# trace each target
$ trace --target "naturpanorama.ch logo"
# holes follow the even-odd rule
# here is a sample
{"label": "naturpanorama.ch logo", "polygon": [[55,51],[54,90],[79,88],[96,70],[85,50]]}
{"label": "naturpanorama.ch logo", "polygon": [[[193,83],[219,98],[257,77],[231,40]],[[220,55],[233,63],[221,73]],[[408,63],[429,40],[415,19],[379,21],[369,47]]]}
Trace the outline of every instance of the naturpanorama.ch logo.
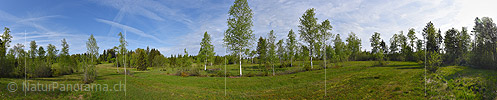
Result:
{"label": "naturpanorama.ch logo", "polygon": [[[94,84],[96,83],[90,84],[78,84],[80,83],[72,84],[59,84],[58,82],[46,83],[38,83],[40,82],[34,83],[24,82],[21,84],[22,89],[20,90],[25,91],[44,91],[42,92],[49,91],[124,91],[127,89],[126,88],[125,84],[122,84],[121,81],[117,84]],[[11,92],[16,92],[19,88],[19,86],[14,82],[10,82],[7,86],[7,90]]]}

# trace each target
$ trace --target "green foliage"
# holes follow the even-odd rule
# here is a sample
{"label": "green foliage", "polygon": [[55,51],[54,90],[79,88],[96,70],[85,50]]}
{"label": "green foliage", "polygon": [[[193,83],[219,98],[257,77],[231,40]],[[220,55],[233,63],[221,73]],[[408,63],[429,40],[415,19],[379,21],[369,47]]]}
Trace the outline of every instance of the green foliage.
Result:
{"label": "green foliage", "polygon": [[92,33],[89,38],[86,44],[87,50],[87,54],[88,54],[86,59],[88,59],[87,63],[84,67],[84,73],[83,82],[86,83],[90,83],[94,82],[97,76],[96,68],[96,58],[98,54],[99,46],[98,48],[97,42]]}
{"label": "green foliage", "polygon": [[147,70],[148,65],[147,67],[146,62],[146,57],[147,55],[144,49],[137,48],[135,51],[135,55],[137,56],[132,56],[136,59],[135,62],[137,70],[141,71],[146,70]]}
{"label": "green foliage", "polygon": [[298,25],[299,29],[300,39],[307,43],[308,44],[309,54],[311,62],[310,66],[313,68],[312,59],[314,56],[315,45],[320,45],[322,44],[318,43],[321,35],[319,34],[320,26],[317,22],[317,18],[315,16],[315,9],[313,8],[310,9],[307,9],[305,13],[303,14],[301,18],[299,18],[300,24]]}
{"label": "green foliage", "polygon": [[[59,56],[59,67],[54,69],[59,73],[53,74],[56,75],[65,75],[70,74],[78,69],[76,66],[77,66],[72,60],[73,58],[69,56],[69,46],[65,39],[65,38],[61,40],[62,45],[61,43],[62,48],[60,53]],[[84,66],[86,65],[86,60],[85,59],[84,65],[81,66]],[[78,62],[82,62],[84,61],[80,61]]]}
{"label": "green foliage", "polygon": [[27,62],[26,70],[28,78],[29,77],[48,77],[53,75],[51,67],[47,64],[45,59],[43,56],[45,52],[44,49],[37,49],[38,47],[38,45],[36,45],[36,40],[35,42],[34,40],[30,42],[30,50],[28,51],[30,54],[30,58]]}
{"label": "green foliage", "polygon": [[297,49],[297,42],[295,34],[292,29],[291,29],[288,34],[287,37],[288,37],[286,41],[287,55],[288,58],[289,56],[290,63],[291,65],[289,66],[293,66],[294,56],[295,58],[297,51],[296,53]]}
{"label": "green foliage", "polygon": [[241,61],[243,52],[247,47],[251,45],[254,38],[253,30],[251,28],[253,25],[252,19],[253,15],[253,13],[248,4],[247,0],[235,0],[234,4],[231,6],[229,12],[228,11],[229,17],[227,22],[228,24],[228,28],[225,32],[223,41],[224,40],[225,44],[229,50],[233,52],[233,54],[238,54],[240,62],[240,77],[242,74]]}
{"label": "green foliage", "polygon": [[475,21],[475,25],[473,29],[475,31],[473,31],[475,35],[475,40],[472,57],[471,58],[472,65],[476,66],[475,67],[491,69],[497,69],[496,64],[497,66],[497,51],[495,50],[497,47],[497,27],[496,25],[491,18],[485,17],[481,18],[483,19],[476,18]]}
{"label": "green foliage", "polygon": [[497,79],[496,81],[497,76],[496,71],[492,70],[476,69],[460,66],[448,66],[446,67],[441,67],[437,73],[429,75],[428,77],[430,80],[427,85],[428,95],[431,99],[458,99],[475,100],[479,99],[480,100],[488,100],[495,99],[496,96],[495,91],[497,88]]}
{"label": "green foliage", "polygon": [[117,61],[114,62],[118,63],[115,65],[118,67],[123,67],[124,65],[128,65],[129,67],[130,58],[128,53],[127,55],[128,51],[127,49],[128,43],[125,38],[123,34],[120,31],[118,35],[119,37],[119,42],[120,44],[116,47],[112,48],[115,49],[107,52],[115,52],[114,50],[118,51],[117,52],[116,56],[115,54],[114,56],[115,56]]}
{"label": "green foliage", "polygon": [[0,57],[5,57],[5,56],[7,52],[7,48],[11,46],[10,45],[12,37],[10,34],[10,32],[11,32],[9,28],[5,27],[4,30],[3,34],[1,35],[0,44]]}
{"label": "green foliage", "polygon": [[285,59],[286,57],[286,52],[285,48],[283,44],[284,44],[283,39],[279,40],[276,44],[277,48],[276,54],[281,64],[282,63],[283,63],[284,60],[287,60]]}
{"label": "green foliage", "polygon": [[276,61],[277,57],[276,52],[276,47],[275,42],[276,36],[275,38],[274,32],[272,29],[268,34],[267,44],[268,46],[267,58],[266,62],[267,61],[266,63],[269,63],[271,66],[273,70],[273,75],[275,74],[274,71],[274,64]]}
{"label": "green foliage", "polygon": [[7,52],[7,50],[10,46],[10,44],[12,37],[10,34],[10,32],[11,32],[9,28],[5,27],[4,29],[4,33],[1,35],[0,44],[0,77],[6,77],[12,75],[10,74],[15,67],[13,63],[12,57],[10,57],[10,58],[6,56]]}
{"label": "green foliage", "polygon": [[212,63],[214,59],[215,58],[213,58],[215,54],[214,49],[214,47],[211,42],[211,38],[209,34],[206,32],[205,31],[204,36],[200,44],[201,47],[200,48],[199,52],[197,56],[199,61],[204,63],[204,70],[206,70],[207,63],[210,62]]}
{"label": "green foliage", "polygon": [[442,63],[442,57],[438,52],[434,52],[435,51],[431,52],[428,52],[427,57],[428,55],[427,60],[427,66],[426,66],[428,71],[432,73],[436,72],[438,68],[439,68]]}
{"label": "green foliage", "polygon": [[47,50],[47,64],[48,62],[50,66],[52,64],[54,63],[57,56],[58,51],[55,45],[49,44],[48,43]]}
{"label": "green foliage", "polygon": [[426,46],[427,51],[432,52],[436,51],[437,53],[441,48],[442,38],[440,32],[436,32],[435,28],[432,22],[430,20],[430,23],[429,21],[423,30],[423,35],[426,39],[427,41]]}
{"label": "green foliage", "polygon": [[470,37],[467,32],[466,28],[463,27],[462,31],[460,32],[456,29],[452,28],[445,32],[445,36],[444,40],[445,48],[444,63],[448,65],[460,65],[467,61],[467,57],[470,40]]}
{"label": "green foliage", "polygon": [[[394,34],[390,40],[391,43],[390,48],[390,56],[391,60],[402,61],[412,60],[409,58],[412,57],[413,53],[412,49],[408,43],[407,37],[403,34],[403,30],[402,32],[401,30],[399,34]],[[400,48],[400,52],[399,50]]]}
{"label": "green foliage", "polygon": [[262,61],[259,62],[259,66],[261,66],[261,64],[265,63],[265,62],[267,58],[266,58],[268,47],[267,42],[266,44],[266,39],[265,39],[261,36],[258,40],[257,46],[256,50],[257,48],[258,59]]}
{"label": "green foliage", "polygon": [[381,33],[375,32],[374,33],[370,39],[372,49],[372,53],[378,53],[380,51],[381,47],[380,42],[381,44],[380,39],[381,41],[380,34]]}
{"label": "green foliage", "polygon": [[347,44],[346,47],[347,45],[347,50],[349,53],[348,52],[349,56],[350,54],[349,59],[353,61],[358,60],[358,58],[361,52],[361,39],[358,38],[355,33],[351,32],[347,38],[346,40]]}
{"label": "green foliage", "polygon": [[380,52],[374,54],[374,57],[377,61],[376,65],[378,66],[382,66],[386,65],[385,59],[384,55],[383,50],[380,49]]}
{"label": "green foliage", "polygon": [[376,32],[375,32],[370,39],[371,43],[372,51],[373,56],[374,54],[374,59],[378,61],[376,65],[381,66],[386,65],[385,60],[384,62],[385,57],[384,56],[384,52],[385,52],[383,48],[386,48],[385,43],[383,40],[380,42],[381,38],[380,37],[380,33]]}
{"label": "green foliage", "polygon": [[336,59],[334,60],[339,62],[343,61],[347,61],[349,57],[348,57],[349,55],[347,53],[347,49],[346,51],[347,48],[345,43],[341,40],[340,35],[341,34],[337,34],[334,40],[334,46],[335,56],[332,58]]}
{"label": "green foliage", "polygon": [[37,47],[39,46],[35,43],[37,42],[33,40],[33,41],[30,42],[30,50],[28,51],[30,55],[29,54],[30,58],[32,58],[33,59],[37,57],[38,52]]}

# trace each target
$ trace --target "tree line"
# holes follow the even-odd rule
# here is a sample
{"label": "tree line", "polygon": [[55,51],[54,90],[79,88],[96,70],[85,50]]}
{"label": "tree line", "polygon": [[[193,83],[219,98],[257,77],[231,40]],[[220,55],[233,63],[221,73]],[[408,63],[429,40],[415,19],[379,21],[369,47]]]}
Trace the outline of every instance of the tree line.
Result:
{"label": "tree line", "polygon": [[[159,50],[152,48],[130,50],[126,48],[128,44],[123,34],[118,34],[120,45],[105,50],[100,55],[96,39],[91,34],[86,44],[87,52],[80,54],[69,54],[69,45],[64,38],[61,42],[61,51],[57,50],[55,45],[49,44],[45,47],[38,46],[35,40],[31,41],[27,50],[23,44],[18,43],[9,49],[12,37],[9,28],[5,28],[0,40],[0,77],[48,77],[64,75],[81,72],[84,77],[82,80],[86,83],[90,83],[96,79],[96,64],[111,63],[116,67],[127,67],[139,70],[146,70],[150,67],[158,67],[177,68],[182,71],[201,70],[209,70],[208,66],[219,65],[226,63],[231,64],[239,64],[240,76],[242,76],[242,62],[247,63],[258,64],[261,69],[275,73],[275,67],[291,67],[298,66],[303,67],[307,70],[313,70],[316,60],[321,61],[322,68],[327,66],[322,62],[329,62],[337,66],[344,61],[359,61],[376,60],[378,66],[389,64],[385,61],[413,61],[426,64],[429,71],[434,72],[439,66],[454,65],[463,65],[477,68],[496,69],[497,61],[497,27],[491,18],[485,17],[475,19],[475,25],[472,32],[465,27],[460,29],[452,28],[444,32],[444,37],[441,30],[436,28],[432,22],[428,22],[421,32],[422,38],[417,38],[414,28],[409,28],[406,34],[402,31],[392,36],[387,44],[381,37],[381,33],[375,31],[369,40],[372,50],[362,50],[361,39],[353,32],[348,33],[344,41],[340,34],[330,33],[333,27],[328,19],[318,22],[315,16],[315,8],[307,9],[299,19],[298,31],[289,30],[286,39],[277,40],[274,30],[269,31],[266,37],[261,36],[256,41],[252,28],[252,18],[253,14],[246,0],[236,0],[229,10],[227,22],[228,28],[224,33],[224,46],[229,50],[231,54],[223,56],[216,55],[212,43],[211,37],[206,31],[199,45],[201,46],[198,55],[189,55],[185,48],[183,54],[166,56],[161,54]],[[256,50],[249,50],[255,41]],[[298,60],[306,64],[296,63]]]}

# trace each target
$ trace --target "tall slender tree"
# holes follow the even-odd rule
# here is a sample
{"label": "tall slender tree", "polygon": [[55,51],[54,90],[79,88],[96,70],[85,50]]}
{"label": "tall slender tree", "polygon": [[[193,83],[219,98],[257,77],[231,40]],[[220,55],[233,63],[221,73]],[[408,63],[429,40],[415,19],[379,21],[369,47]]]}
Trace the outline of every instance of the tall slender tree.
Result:
{"label": "tall slender tree", "polygon": [[295,59],[293,59],[295,56],[297,45],[296,45],[297,43],[296,36],[294,32],[292,31],[294,30],[290,30],[287,36],[288,37],[286,41],[287,45],[286,43],[287,52],[288,50],[287,54],[290,59],[290,66],[293,66],[293,60]]}
{"label": "tall slender tree", "polygon": [[60,74],[69,74],[72,70],[76,70],[76,72],[78,68],[72,68],[75,66],[72,66],[71,61],[71,57],[69,55],[69,45],[66,40],[65,38],[61,40],[61,44],[62,48],[60,53],[59,55],[59,59],[58,59],[60,63],[61,70],[59,70]]}
{"label": "tall slender tree", "polygon": [[7,48],[11,46],[9,45],[11,42],[12,36],[10,35],[10,31],[11,32],[9,28],[5,27],[4,30],[3,34],[1,35],[0,44],[0,57],[5,57],[5,56],[7,52]]}
{"label": "tall slender tree", "polygon": [[372,49],[372,53],[378,53],[381,48],[380,42],[381,43],[380,33],[376,32],[374,32],[374,33],[370,39]]}
{"label": "tall slender tree", "polygon": [[460,41],[459,42],[458,35],[460,34],[458,30],[454,28],[451,28],[445,32],[444,43],[445,47],[444,49],[446,53],[445,52],[444,63],[451,65],[458,62],[455,62],[456,58],[459,56],[461,56],[461,52],[458,50],[457,49],[459,48],[458,45]]}
{"label": "tall slender tree", "polygon": [[38,46],[35,40],[34,40],[30,42],[30,50],[28,51],[30,55],[30,57],[34,60],[37,56],[38,52],[37,47],[38,49]]}
{"label": "tall slender tree", "polygon": [[315,16],[315,9],[313,8],[309,9],[306,10],[306,11],[299,20],[300,21],[299,30],[300,37],[304,42],[308,43],[308,48],[310,52],[310,57],[311,69],[313,68],[313,64],[312,59],[314,56],[313,54],[314,48],[315,43],[317,42],[316,39],[320,39],[318,32],[319,32],[319,24],[317,23],[317,19]]}
{"label": "tall slender tree", "polygon": [[442,61],[441,57],[440,57],[441,39],[442,38],[439,32],[437,32],[432,22],[431,21],[427,23],[427,24],[423,30],[423,35],[427,41],[426,41],[427,65],[428,65],[427,68],[430,72],[435,72],[438,68],[440,65]]}
{"label": "tall slender tree", "polygon": [[286,50],[284,44],[283,46],[284,42],[282,38],[281,40],[280,40],[276,43],[277,49],[276,53],[279,59],[280,65],[281,68],[284,64],[283,63],[283,62],[285,59]]}
{"label": "tall slender tree", "polygon": [[339,62],[341,61],[345,61],[348,57],[348,55],[346,53],[346,46],[344,42],[342,40],[340,36],[340,34],[337,34],[334,40],[334,45],[336,57],[333,57],[336,59],[334,60]]}
{"label": "tall slender tree", "polygon": [[51,67],[51,66],[54,62],[56,58],[56,54],[58,53],[58,50],[57,50],[55,45],[49,44],[48,43],[47,50],[47,59],[46,59],[49,66]]}
{"label": "tall slender tree", "polygon": [[266,38],[265,40],[262,36],[258,39],[257,48],[256,47],[259,61],[259,65],[260,67],[262,63],[265,63],[266,59],[267,51],[267,47]]}
{"label": "tall slender tree", "polygon": [[496,51],[497,45],[497,27],[496,25],[491,18],[487,17],[482,17],[481,19],[477,17],[475,20],[475,25],[473,29],[473,33],[475,34],[475,42],[472,59],[472,64],[476,66],[478,66],[482,68],[497,69],[496,64],[497,66],[497,49]]}
{"label": "tall slender tree", "polygon": [[251,28],[253,25],[252,19],[253,17],[253,13],[251,9],[248,4],[247,0],[235,0],[234,4],[231,6],[229,12],[228,11],[229,17],[227,22],[228,24],[228,28],[225,32],[224,35],[224,39],[225,45],[234,55],[238,54],[239,58],[240,68],[240,76],[242,76],[242,72],[241,61],[243,52],[246,48],[252,44],[252,40],[254,39],[253,31]]}
{"label": "tall slender tree", "polygon": [[211,43],[211,39],[210,35],[206,32],[205,32],[202,40],[200,44],[201,46],[198,54],[200,55],[198,57],[199,61],[204,62],[204,70],[206,70],[207,63],[210,61],[211,63],[215,54],[214,51],[214,47]]}
{"label": "tall slender tree", "polygon": [[94,34],[91,34],[86,44],[88,57],[90,58],[89,65],[85,66],[84,79],[83,81],[86,83],[90,83],[94,81],[95,80],[97,75],[95,67],[95,61],[98,54],[99,46],[98,48],[97,42],[93,35]]}
{"label": "tall slender tree", "polygon": [[355,33],[351,32],[347,38],[346,40],[347,44],[347,51],[351,53],[348,54],[350,54],[349,59],[351,60],[355,60],[359,59],[357,58],[361,52],[361,39],[359,39]]}
{"label": "tall slender tree", "polygon": [[273,77],[275,74],[274,65],[274,61],[275,62],[277,57],[276,54],[276,47],[275,42],[276,36],[275,38],[274,32],[272,29],[268,34],[267,44],[268,46],[268,51],[267,60],[271,65],[273,72]]}
{"label": "tall slender tree", "polygon": [[324,57],[323,55],[324,62],[324,66],[322,66],[326,68],[326,61],[327,63],[326,58],[327,58],[326,51],[327,51],[326,48],[328,40],[332,37],[334,36],[332,35],[331,31],[333,27],[331,25],[329,20],[327,18],[326,20],[322,22],[319,26],[319,34],[321,38],[319,39],[322,44],[322,48],[319,48],[324,50],[321,50],[325,53],[323,53]]}
{"label": "tall slender tree", "polygon": [[[127,51],[127,48],[126,48],[128,44],[123,34],[121,32],[117,35],[119,36],[119,41],[120,43],[118,47],[118,58],[117,56],[118,60],[117,58],[118,61],[115,62],[118,63],[116,66],[117,67],[121,66],[119,65],[119,62],[121,62],[120,64],[122,64],[122,66],[126,66],[126,58],[130,58],[125,56],[128,56],[126,55]],[[116,70],[119,72],[119,69]]]}

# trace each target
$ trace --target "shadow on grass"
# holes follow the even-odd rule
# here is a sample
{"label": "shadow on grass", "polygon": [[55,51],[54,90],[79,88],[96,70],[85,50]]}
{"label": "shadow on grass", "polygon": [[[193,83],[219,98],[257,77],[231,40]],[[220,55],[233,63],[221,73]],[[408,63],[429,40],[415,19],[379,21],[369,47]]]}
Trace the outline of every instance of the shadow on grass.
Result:
{"label": "shadow on grass", "polygon": [[[443,82],[447,82],[445,83],[450,85],[448,86],[451,88],[452,92],[461,93],[466,93],[473,94],[481,96],[482,97],[478,99],[490,99],[494,98],[495,99],[497,94],[493,91],[497,91],[497,80],[495,80],[497,77],[497,71],[488,69],[479,69],[468,67],[464,67],[456,66],[458,67],[449,66],[445,66],[448,67],[452,67],[455,69],[462,69],[460,70],[452,70],[453,71],[451,72],[447,72],[451,74],[448,74],[444,75],[441,73],[437,72],[438,74],[442,74],[441,77]],[[466,95],[459,95],[461,96],[457,96],[457,98],[465,98]],[[451,71],[451,70],[447,70],[447,71]]]}
{"label": "shadow on grass", "polygon": [[414,67],[412,66],[417,67],[421,66],[422,65],[416,64],[387,64],[389,65],[377,66],[380,67],[410,67],[408,66]]}
{"label": "shadow on grass", "polygon": [[396,68],[397,69],[422,69],[426,67],[422,66],[417,66],[415,67],[408,67]]}
{"label": "shadow on grass", "polygon": [[29,79],[31,80],[44,81],[79,81],[82,79],[67,79],[61,78],[51,79],[41,78],[43,79],[37,78],[33,79]]}

